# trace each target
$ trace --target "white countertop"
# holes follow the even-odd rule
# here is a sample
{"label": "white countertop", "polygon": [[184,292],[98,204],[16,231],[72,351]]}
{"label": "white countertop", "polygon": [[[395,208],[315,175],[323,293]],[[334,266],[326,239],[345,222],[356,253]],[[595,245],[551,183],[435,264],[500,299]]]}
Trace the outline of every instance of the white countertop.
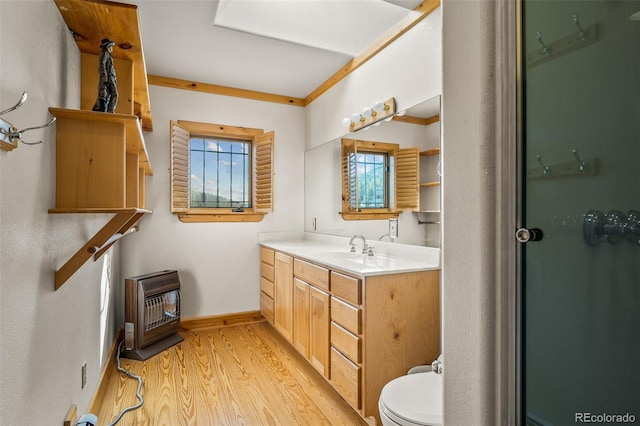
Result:
{"label": "white countertop", "polygon": [[362,277],[376,275],[411,272],[440,269],[440,250],[435,248],[412,246],[374,241],[367,241],[368,245],[375,247],[375,256],[360,253],[362,241],[357,239],[357,253],[350,253],[349,237],[329,236],[309,233],[291,235],[275,234],[261,234],[259,240],[261,245],[290,255],[354,275]]}

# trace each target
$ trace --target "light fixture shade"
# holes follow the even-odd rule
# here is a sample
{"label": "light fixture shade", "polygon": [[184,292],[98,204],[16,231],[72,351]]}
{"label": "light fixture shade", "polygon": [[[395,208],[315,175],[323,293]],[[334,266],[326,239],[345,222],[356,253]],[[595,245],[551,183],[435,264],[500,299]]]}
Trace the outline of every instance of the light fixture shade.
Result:
{"label": "light fixture shade", "polygon": [[351,119],[352,122],[357,123],[361,121],[361,115],[357,113],[353,113],[355,114],[352,114]]}
{"label": "light fixture shade", "polygon": [[640,21],[640,11],[638,11],[630,15],[629,19],[633,21]]}
{"label": "light fixture shade", "polygon": [[365,107],[362,112],[362,116],[366,118],[370,118],[373,114],[373,112],[371,108]]}
{"label": "light fixture shade", "polygon": [[343,127],[348,127],[350,126],[352,122],[350,118],[346,117],[344,119],[343,117],[342,123]]}
{"label": "light fixture shade", "polygon": [[384,111],[386,106],[384,102],[380,101],[377,101],[374,105],[374,110],[378,113],[380,113]]}

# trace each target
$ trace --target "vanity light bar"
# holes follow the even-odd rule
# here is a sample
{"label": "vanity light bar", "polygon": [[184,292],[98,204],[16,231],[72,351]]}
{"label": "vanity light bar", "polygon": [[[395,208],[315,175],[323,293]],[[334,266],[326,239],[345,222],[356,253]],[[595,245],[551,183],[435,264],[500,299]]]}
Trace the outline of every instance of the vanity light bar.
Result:
{"label": "vanity light bar", "polygon": [[365,107],[361,113],[355,113],[350,116],[352,117],[345,117],[342,121],[343,127],[348,127],[351,132],[359,130],[385,119],[389,119],[397,112],[395,98],[390,98],[384,102],[380,101],[376,102],[373,107]]}

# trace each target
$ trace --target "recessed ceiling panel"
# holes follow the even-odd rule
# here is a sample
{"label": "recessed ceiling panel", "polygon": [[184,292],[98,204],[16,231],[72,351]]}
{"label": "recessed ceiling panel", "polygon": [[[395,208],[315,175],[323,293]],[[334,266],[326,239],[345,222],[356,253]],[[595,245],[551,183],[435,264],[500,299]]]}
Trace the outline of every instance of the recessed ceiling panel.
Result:
{"label": "recessed ceiling panel", "polygon": [[[377,40],[391,27],[409,14],[411,10],[388,1],[378,0],[217,0],[217,11],[213,23],[217,26],[338,53],[354,57],[363,51]],[[391,0],[394,2],[412,4],[416,0]]]}

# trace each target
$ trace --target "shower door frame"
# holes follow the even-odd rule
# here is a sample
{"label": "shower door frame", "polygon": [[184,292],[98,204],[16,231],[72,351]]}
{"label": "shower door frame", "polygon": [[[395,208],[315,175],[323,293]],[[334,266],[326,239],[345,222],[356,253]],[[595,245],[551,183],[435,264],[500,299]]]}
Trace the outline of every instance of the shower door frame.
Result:
{"label": "shower door frame", "polygon": [[523,247],[515,240],[515,230],[522,226],[522,206],[523,192],[522,171],[523,149],[523,112],[522,49],[522,20],[523,0],[506,0],[494,2],[495,43],[494,50],[495,127],[496,181],[496,260],[496,348],[495,385],[496,389],[495,418],[499,424],[522,425],[522,319],[522,257]]}

